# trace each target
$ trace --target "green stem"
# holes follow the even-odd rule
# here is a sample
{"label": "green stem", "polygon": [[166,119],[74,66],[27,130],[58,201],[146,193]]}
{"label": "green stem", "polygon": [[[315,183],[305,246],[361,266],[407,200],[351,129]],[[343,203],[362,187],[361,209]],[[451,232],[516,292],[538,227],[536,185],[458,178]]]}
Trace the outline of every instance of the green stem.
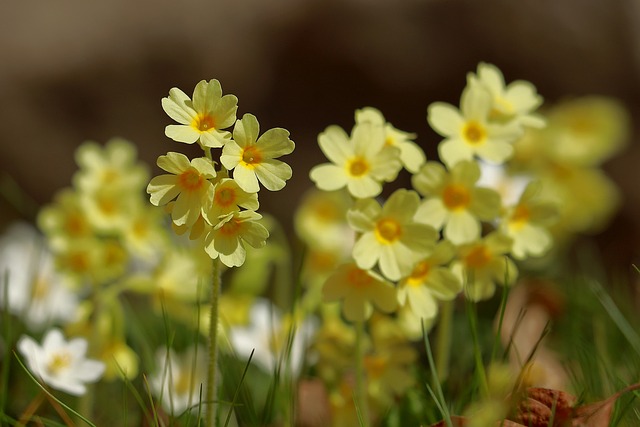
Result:
{"label": "green stem", "polygon": [[441,313],[438,327],[438,331],[436,345],[435,364],[438,375],[438,380],[442,383],[447,379],[449,371],[450,354],[451,346],[452,324],[454,305],[454,301],[444,301],[441,307]]}
{"label": "green stem", "polygon": [[209,343],[209,354],[208,367],[205,398],[206,400],[205,427],[215,427],[217,424],[217,412],[218,412],[216,391],[217,363],[218,308],[221,285],[221,275],[220,260],[216,258],[213,262],[213,269],[212,290],[210,306]]}
{"label": "green stem", "polygon": [[364,361],[364,321],[358,321],[356,324],[356,358],[355,362],[356,368],[356,387],[355,394],[357,407],[362,416],[362,427],[370,427],[370,420],[366,386],[365,382]]}

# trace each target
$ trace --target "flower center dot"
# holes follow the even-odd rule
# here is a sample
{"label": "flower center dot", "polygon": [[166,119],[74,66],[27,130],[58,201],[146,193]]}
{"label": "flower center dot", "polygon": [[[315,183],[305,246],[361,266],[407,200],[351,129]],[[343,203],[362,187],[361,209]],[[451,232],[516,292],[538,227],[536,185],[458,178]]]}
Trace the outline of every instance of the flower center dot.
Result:
{"label": "flower center dot", "polygon": [[385,243],[387,244],[392,243],[398,239],[399,239],[402,234],[402,228],[400,224],[395,220],[390,218],[384,218],[377,222],[375,232],[376,232],[376,236],[381,243]]}
{"label": "flower center dot", "polygon": [[260,152],[255,146],[251,146],[243,149],[242,159],[246,164],[250,165],[254,165],[259,163],[263,160]]}
{"label": "flower center dot", "polygon": [[487,265],[491,259],[491,253],[485,245],[480,245],[475,247],[466,255],[465,260],[467,267],[476,269],[481,268]]}
{"label": "flower center dot", "polygon": [[463,131],[463,135],[467,143],[474,145],[483,142],[486,137],[486,131],[484,127],[479,123],[475,121],[469,121],[465,126]]}
{"label": "flower center dot", "polygon": [[442,197],[444,205],[450,210],[458,210],[466,208],[470,203],[470,195],[469,190],[465,187],[459,184],[450,184],[444,189]]}
{"label": "flower center dot", "polygon": [[195,127],[201,132],[206,132],[215,128],[214,118],[209,115],[198,115],[196,119],[195,120],[194,127]]}
{"label": "flower center dot", "polygon": [[374,279],[364,270],[359,269],[354,267],[348,272],[347,279],[350,284],[354,287],[359,288],[363,288],[369,286]]}
{"label": "flower center dot", "polygon": [[59,374],[60,371],[65,369],[69,367],[71,363],[72,359],[70,354],[66,351],[62,351],[53,355],[46,367],[46,369],[50,374],[55,375]]}
{"label": "flower center dot", "polygon": [[215,192],[215,198],[216,204],[225,207],[229,206],[235,202],[236,198],[235,191],[229,188],[224,188]]}
{"label": "flower center dot", "polygon": [[178,183],[181,188],[188,191],[195,191],[201,188],[205,180],[195,168],[190,168],[178,176]]}
{"label": "flower center dot", "polygon": [[429,274],[431,266],[425,259],[416,265],[408,279],[408,284],[415,286],[422,284],[426,278]]}
{"label": "flower center dot", "polygon": [[366,174],[369,170],[369,164],[364,159],[360,158],[354,158],[349,164],[348,168],[349,172],[352,176],[359,177]]}

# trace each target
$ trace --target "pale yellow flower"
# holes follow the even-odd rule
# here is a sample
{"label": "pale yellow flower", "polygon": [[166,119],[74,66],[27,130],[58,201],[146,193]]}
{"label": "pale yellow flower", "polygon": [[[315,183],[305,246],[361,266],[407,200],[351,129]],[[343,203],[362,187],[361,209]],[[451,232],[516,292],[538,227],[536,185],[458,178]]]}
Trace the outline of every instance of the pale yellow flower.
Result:
{"label": "pale yellow flower", "polygon": [[264,246],[269,235],[268,231],[264,226],[257,222],[263,216],[253,211],[244,210],[246,211],[236,211],[221,218],[217,225],[209,232],[205,238],[205,250],[209,256],[213,259],[219,258],[227,267],[239,266],[244,263],[246,256],[246,252],[243,241],[247,243],[253,247],[258,248]]}
{"label": "pale yellow flower", "polygon": [[398,285],[398,300],[401,305],[408,305],[417,317],[428,319],[435,317],[438,311],[438,302],[452,300],[462,289],[462,283],[451,271],[447,265],[452,259],[455,253],[455,247],[448,241],[443,239],[434,249],[431,254],[420,261],[415,265],[410,275],[402,279]]}
{"label": "pale yellow flower", "polygon": [[169,92],[169,97],[162,98],[162,106],[164,110],[173,120],[177,121],[180,125],[168,125],[165,129],[165,134],[170,138],[176,141],[191,144],[197,141],[203,147],[221,147],[231,139],[231,133],[223,130],[232,126],[236,122],[237,97],[233,95],[222,95],[221,85],[218,80],[213,79],[208,82],[204,80],[200,81],[195,87],[192,101],[182,90],[173,87]]}
{"label": "pale yellow flower", "polygon": [[215,226],[219,221],[220,217],[225,216],[236,211],[239,211],[241,207],[250,210],[257,210],[259,205],[257,193],[248,193],[242,189],[234,179],[226,178],[222,178],[209,189],[209,200],[208,207],[203,210],[203,215],[209,224]]}
{"label": "pale yellow flower", "polygon": [[386,122],[384,117],[380,111],[371,107],[367,107],[356,111],[355,116],[356,123],[360,123],[368,121],[376,125],[383,126],[385,133],[385,145],[395,146],[400,149],[400,159],[403,165],[409,172],[414,173],[418,172],[419,168],[425,163],[426,157],[423,150],[413,141],[416,137],[415,133],[410,133],[399,130],[393,127],[391,123]]}
{"label": "pale yellow flower", "polygon": [[420,203],[419,197],[416,192],[404,189],[394,191],[382,208],[375,199],[360,199],[347,214],[348,222],[357,232],[362,233],[355,243],[353,250],[353,257],[360,268],[371,269],[378,262],[382,274],[390,280],[397,280],[410,273],[415,262],[427,254],[434,247],[437,236],[435,229],[428,225],[416,222],[414,216]]}
{"label": "pale yellow flower", "polygon": [[288,164],[275,159],[281,156],[292,153],[295,147],[294,142],[289,139],[289,132],[282,128],[275,128],[267,130],[259,137],[259,124],[257,118],[251,114],[245,114],[241,120],[237,121],[233,131],[234,139],[228,142],[223,149],[220,159],[223,166],[229,170],[233,170],[233,177],[241,188],[247,192],[254,193],[259,190],[258,180],[267,190],[276,191],[283,189],[287,180],[292,177],[292,169]]}
{"label": "pale yellow flower", "polygon": [[476,75],[469,73],[468,79],[472,84],[477,82],[489,91],[492,97],[492,106],[489,116],[491,120],[502,122],[514,121],[522,126],[540,128],[545,126],[545,118],[533,112],[543,103],[542,97],[537,93],[534,85],[528,81],[517,80],[506,85],[503,74],[495,65],[481,62],[478,66]]}
{"label": "pale yellow flower", "polygon": [[512,285],[516,281],[518,274],[517,266],[507,255],[511,250],[513,242],[511,238],[499,232],[492,232],[484,238],[468,244],[462,245],[458,248],[458,259],[452,263],[451,269],[464,285],[465,296],[474,301],[484,300],[493,297],[496,283],[503,285]]}
{"label": "pale yellow flower", "polygon": [[558,207],[554,204],[541,198],[541,182],[533,181],[528,185],[516,204],[508,209],[501,226],[502,231],[513,239],[513,247],[511,252],[516,259],[523,259],[529,256],[541,256],[548,252],[553,242],[548,226],[558,218]]}
{"label": "pale yellow flower", "polygon": [[466,86],[462,94],[460,110],[449,104],[440,102],[432,103],[428,109],[428,121],[431,127],[439,134],[445,138],[438,146],[439,157],[448,167],[452,167],[458,162],[464,160],[473,160],[475,156],[492,163],[504,163],[513,153],[512,143],[523,133],[516,123],[506,124],[494,123],[490,121],[490,115],[493,104],[491,95],[488,90],[479,84],[470,83]]}
{"label": "pale yellow flower", "polygon": [[500,196],[492,189],[477,187],[476,184],[480,177],[480,169],[476,162],[463,161],[456,164],[449,174],[442,165],[436,162],[427,162],[420,172],[412,177],[412,184],[426,199],[417,210],[415,217],[417,221],[429,224],[439,230],[444,228],[444,237],[456,245],[472,241],[480,237],[481,227],[480,221],[490,221],[496,219],[500,210]]}
{"label": "pale yellow flower", "polygon": [[310,177],[319,189],[327,191],[338,190],[346,186],[350,194],[358,198],[374,197],[380,194],[383,181],[393,181],[402,167],[399,157],[400,150],[396,147],[385,145],[385,136],[383,127],[367,121],[354,126],[351,137],[341,128],[337,126],[330,126],[318,136],[318,142],[322,151],[331,162],[313,167],[310,172]]}
{"label": "pale yellow flower", "polygon": [[387,312],[395,311],[397,304],[396,291],[393,285],[377,274],[360,268],[354,263],[348,263],[340,266],[327,280],[323,288],[323,297],[325,302],[329,302],[343,300],[342,311],[346,319],[355,322],[364,320],[371,316],[374,304],[380,310]]}
{"label": "pale yellow flower", "polygon": [[54,199],[54,203],[46,206],[39,212],[37,220],[39,228],[45,233],[54,251],[61,247],[67,246],[69,241],[91,237],[93,234],[93,228],[90,221],[81,205],[78,193],[70,189],[65,189],[56,194]]}
{"label": "pale yellow flower", "polygon": [[170,152],[165,155],[158,157],[157,166],[170,173],[154,177],[147,187],[147,191],[150,195],[150,200],[153,205],[159,206],[164,205],[177,197],[171,212],[173,223],[190,226],[194,224],[200,215],[203,208],[207,205],[209,188],[213,185],[209,180],[215,177],[216,173],[212,161],[206,158],[197,158],[190,161],[186,156],[180,153]]}

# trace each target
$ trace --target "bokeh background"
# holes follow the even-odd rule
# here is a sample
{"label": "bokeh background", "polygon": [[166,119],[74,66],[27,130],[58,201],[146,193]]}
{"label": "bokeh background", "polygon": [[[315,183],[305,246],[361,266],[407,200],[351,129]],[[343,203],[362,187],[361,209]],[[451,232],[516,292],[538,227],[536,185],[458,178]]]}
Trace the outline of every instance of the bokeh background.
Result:
{"label": "bokeh background", "polygon": [[595,240],[606,262],[630,271],[640,247],[640,192],[638,188],[640,101],[640,3],[636,0],[391,0],[163,0],[43,1],[25,0],[0,4],[0,168],[3,188],[20,187],[26,196],[11,203],[0,199],[0,226],[33,212],[33,207],[50,201],[57,190],[69,185],[75,168],[73,150],[84,140],[103,142],[117,135],[137,143],[140,156],[156,175],[155,158],[168,151],[198,151],[165,138],[164,127],[171,122],[159,104],[171,87],[179,87],[189,94],[200,79],[219,78],[225,92],[239,97],[239,115],[250,112],[257,116],[263,129],[279,126],[289,129],[297,150],[287,158],[295,175],[283,192],[261,195],[261,207],[289,225],[292,212],[304,191],[311,186],[307,173],[313,165],[323,161],[315,136],[331,123],[351,129],[354,109],[369,105],[379,108],[397,128],[414,132],[432,160],[439,137],[426,125],[426,107],[433,101],[457,103],[467,75],[481,60],[497,64],[508,80],[525,79],[532,81],[548,103],[589,94],[613,96],[625,104],[634,121],[627,150],[604,166],[623,193],[624,205],[608,229]]}

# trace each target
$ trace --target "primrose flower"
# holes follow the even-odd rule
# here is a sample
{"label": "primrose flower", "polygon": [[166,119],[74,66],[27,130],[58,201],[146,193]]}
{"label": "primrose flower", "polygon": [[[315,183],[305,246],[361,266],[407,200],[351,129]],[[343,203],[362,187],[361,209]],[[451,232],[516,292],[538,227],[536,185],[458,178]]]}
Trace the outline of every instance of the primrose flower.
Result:
{"label": "primrose flower", "polygon": [[236,120],[237,105],[238,99],[233,95],[222,95],[222,89],[218,80],[213,79],[208,82],[204,80],[200,81],[195,87],[192,101],[182,90],[173,87],[169,92],[169,97],[162,98],[162,106],[164,110],[173,120],[177,121],[180,125],[168,125],[165,129],[165,135],[175,141],[190,144],[198,141],[201,147],[221,147],[230,140],[231,136],[230,132],[222,130],[232,126]]}
{"label": "primrose flower", "polygon": [[323,298],[325,302],[343,300],[342,310],[346,319],[353,322],[365,320],[370,317],[373,311],[373,305],[385,312],[392,312],[397,308],[396,291],[393,285],[380,276],[373,272],[361,269],[354,263],[348,263],[340,266],[327,280],[323,288]]}
{"label": "primrose flower", "polygon": [[251,114],[245,114],[241,120],[237,121],[233,131],[234,139],[228,142],[223,149],[220,160],[224,167],[233,171],[233,177],[241,188],[247,192],[252,193],[258,192],[259,188],[258,181],[267,189],[271,191],[277,191],[283,189],[286,181],[292,177],[292,168],[284,162],[274,159],[281,156],[292,153],[295,147],[294,142],[289,139],[289,133],[286,129],[280,128],[269,129],[259,137],[259,124],[257,118]]}
{"label": "primrose flower", "polygon": [[402,279],[398,285],[398,302],[402,305],[408,305],[417,317],[427,319],[434,318],[438,311],[438,301],[452,300],[462,289],[462,282],[451,271],[446,265],[451,261],[455,254],[455,247],[448,241],[443,239],[434,249],[431,254],[417,263],[410,275]]}
{"label": "primrose flower", "polygon": [[326,191],[338,190],[346,186],[350,194],[357,198],[375,197],[380,194],[382,188],[381,181],[393,181],[402,167],[399,157],[400,150],[396,147],[386,146],[384,130],[382,126],[366,121],[355,125],[350,138],[343,129],[337,126],[330,126],[318,136],[318,142],[322,151],[332,163],[317,165],[310,170],[310,177],[319,189]]}
{"label": "primrose flower", "polygon": [[400,159],[404,167],[411,173],[416,173],[425,162],[426,158],[423,150],[412,140],[416,138],[415,133],[410,133],[399,130],[394,127],[389,123],[385,121],[384,117],[380,111],[371,107],[367,107],[356,111],[355,116],[356,123],[360,123],[368,121],[375,125],[384,127],[385,135],[385,145],[394,146],[400,149]]}
{"label": "primrose flower", "polygon": [[183,225],[192,226],[200,215],[203,208],[207,203],[209,191],[213,184],[208,180],[215,177],[216,173],[213,163],[208,158],[196,158],[190,161],[186,156],[180,153],[170,152],[159,157],[157,161],[158,166],[169,173],[155,177],[151,181],[146,189],[150,196],[150,200],[153,205],[158,206],[164,205],[177,197],[176,201],[171,211],[172,220],[177,225]]}
{"label": "primrose flower", "polygon": [[[315,332],[316,326],[310,319],[306,319],[296,326],[293,332],[287,326],[287,322],[283,321],[279,310],[268,300],[258,297],[250,310],[249,324],[245,326],[232,326],[229,332],[229,337],[232,347],[240,356],[248,358],[253,350],[252,364],[254,362],[266,372],[273,373],[279,365],[283,358],[287,357],[288,367],[295,378],[299,375],[303,365],[305,353],[311,339]],[[291,348],[287,354],[287,340],[291,333]]]}
{"label": "primrose flower", "polygon": [[438,236],[435,229],[428,225],[416,222],[413,219],[420,203],[419,195],[414,191],[399,189],[393,193],[382,207],[373,199],[361,199],[349,210],[347,217],[349,224],[358,232],[363,233],[356,242],[353,249],[353,257],[360,268],[371,269],[378,262],[382,274],[390,280],[397,280],[410,273],[414,263],[432,249]]}
{"label": "primrose flower", "polygon": [[27,366],[34,375],[52,388],[78,396],[83,395],[86,391],[85,383],[96,382],[103,374],[106,365],[100,361],[86,358],[87,342],[84,338],[75,338],[67,342],[59,329],[51,329],[44,335],[42,347],[29,336],[22,336],[17,343],[17,347],[21,354],[25,357]]}
{"label": "primrose flower", "polygon": [[493,232],[482,239],[458,247],[458,259],[452,263],[451,269],[464,285],[465,295],[474,302],[492,297],[495,291],[495,284],[510,285],[514,283],[518,275],[517,267],[507,255],[511,250],[513,242],[511,238],[499,232]]}
{"label": "primrose flower", "polygon": [[178,414],[198,404],[203,383],[201,379],[205,377],[206,371],[205,356],[202,350],[192,346],[179,355],[173,349],[159,348],[156,353],[156,372],[149,379],[149,384],[152,392],[160,400],[163,407],[172,414]]}
{"label": "primrose flower", "polygon": [[514,121],[522,126],[541,128],[545,126],[545,121],[543,117],[532,112],[542,104],[543,99],[536,91],[534,85],[527,81],[521,80],[514,81],[506,86],[503,74],[495,65],[481,62],[478,66],[476,75],[469,73],[468,78],[470,84],[478,83],[488,90],[492,97],[492,107],[489,114],[491,120],[502,122]]}
{"label": "primrose flower", "polygon": [[91,237],[93,234],[93,228],[81,204],[79,194],[70,189],[64,189],[55,196],[54,203],[41,209],[38,215],[37,222],[40,229],[46,234],[52,249],[56,250],[69,244],[69,242]]}
{"label": "primrose flower", "polygon": [[216,259],[219,255],[221,262],[228,267],[243,265],[246,257],[246,252],[243,242],[247,242],[250,245],[255,248],[263,247],[266,243],[269,233],[265,227],[257,222],[263,216],[253,211],[246,210],[244,211],[236,211],[221,218],[217,225],[209,232],[205,238],[205,250],[212,259]]}
{"label": "primrose flower", "polygon": [[479,84],[471,82],[465,88],[462,94],[460,111],[450,104],[440,102],[432,103],[428,108],[428,121],[431,127],[439,134],[446,138],[438,145],[438,151],[441,159],[449,168],[462,160],[473,160],[475,156],[492,163],[503,163],[514,153],[512,144],[523,132],[517,124],[497,124],[489,121],[490,112],[493,107],[492,97],[488,90]]}
{"label": "primrose flower", "polygon": [[444,237],[456,245],[472,241],[480,236],[481,228],[480,221],[489,221],[496,218],[500,210],[500,196],[492,189],[477,187],[476,183],[480,177],[480,169],[476,162],[464,161],[456,164],[449,174],[442,165],[436,162],[427,162],[420,172],[412,177],[412,185],[427,199],[421,204],[416,213],[416,220],[431,225],[437,229],[444,228]]}
{"label": "primrose flower", "polygon": [[513,247],[511,252],[516,259],[525,259],[528,255],[535,256],[541,256],[549,250],[553,241],[550,233],[547,228],[558,216],[558,210],[555,204],[540,198],[541,182],[534,181],[529,184],[516,204],[507,211],[501,228],[504,233],[513,239]]}
{"label": "primrose flower", "polygon": [[208,208],[203,210],[203,215],[208,223],[215,226],[218,222],[220,217],[225,216],[236,211],[239,211],[241,207],[250,210],[257,210],[259,206],[257,193],[249,193],[243,190],[234,179],[227,178],[223,178],[209,189],[209,199]]}

